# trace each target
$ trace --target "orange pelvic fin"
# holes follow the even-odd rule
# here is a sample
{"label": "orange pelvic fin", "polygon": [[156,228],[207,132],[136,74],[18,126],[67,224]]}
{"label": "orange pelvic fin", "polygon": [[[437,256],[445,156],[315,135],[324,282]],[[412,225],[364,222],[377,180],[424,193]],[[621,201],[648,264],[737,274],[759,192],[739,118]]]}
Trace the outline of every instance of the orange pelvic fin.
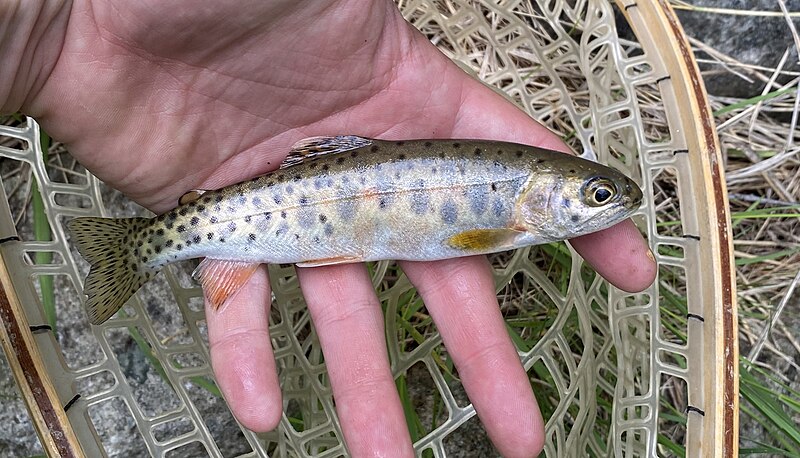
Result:
{"label": "orange pelvic fin", "polygon": [[259,264],[250,262],[223,260],[204,258],[192,274],[194,278],[200,281],[206,298],[216,311],[228,298],[235,294],[254,273]]}

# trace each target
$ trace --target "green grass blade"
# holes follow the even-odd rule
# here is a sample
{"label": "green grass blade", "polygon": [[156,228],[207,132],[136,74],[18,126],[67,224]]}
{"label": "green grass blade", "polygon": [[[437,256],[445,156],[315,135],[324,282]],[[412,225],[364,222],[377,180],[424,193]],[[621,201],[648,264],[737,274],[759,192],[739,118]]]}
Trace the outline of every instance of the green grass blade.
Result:
{"label": "green grass blade", "polygon": [[780,96],[797,91],[797,87],[789,87],[762,95],[750,98],[731,104],[713,112],[713,116],[717,117],[730,112],[743,108],[754,105],[760,102],[767,101]]}
{"label": "green grass blade", "polygon": [[[42,196],[39,190],[38,184],[34,177],[31,189],[32,191],[32,200],[34,237],[36,241],[52,241],[51,229],[48,221],[48,217]],[[54,278],[49,275],[40,275],[39,280],[42,304],[45,317],[48,323],[54,332],[56,331],[56,317],[54,287]],[[51,142],[50,137],[45,133],[41,131],[40,138],[41,148],[43,155],[43,161],[47,164],[48,156],[48,152]],[[41,251],[34,254],[34,264],[51,264],[53,255],[52,252]]]}

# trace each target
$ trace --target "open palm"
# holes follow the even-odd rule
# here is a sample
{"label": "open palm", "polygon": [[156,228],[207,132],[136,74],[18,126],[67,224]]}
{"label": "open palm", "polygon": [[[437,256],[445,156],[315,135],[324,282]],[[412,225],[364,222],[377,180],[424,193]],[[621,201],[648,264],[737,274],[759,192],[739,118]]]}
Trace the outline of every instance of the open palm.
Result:
{"label": "open palm", "polygon": [[[37,21],[46,21],[51,30],[39,38],[29,74],[16,74],[15,90],[3,110],[20,109],[38,118],[54,137],[68,144],[72,153],[96,175],[156,213],[174,207],[178,197],[190,189],[214,189],[276,169],[294,141],[313,135],[351,134],[383,138],[482,138],[514,141],[564,150],[559,139],[457,68],[405,22],[390,1],[327,0],[217,1],[104,1],[42,2],[45,6]],[[543,425],[530,384],[507,334],[496,301],[490,270],[483,256],[425,263],[403,262],[402,267],[420,292],[443,337],[471,399],[497,448],[506,456],[535,456],[542,447]],[[382,313],[363,264],[297,270],[323,348],[346,441],[353,455],[411,455],[412,448],[385,350]],[[257,432],[275,428],[281,413],[280,390],[268,334],[269,285],[264,268],[220,311],[207,310],[212,362],[219,384],[237,419]],[[573,244],[606,279],[626,290],[642,290],[652,282],[655,268],[646,245],[629,220],[603,232],[573,240]],[[35,83],[20,90],[22,77]]]}

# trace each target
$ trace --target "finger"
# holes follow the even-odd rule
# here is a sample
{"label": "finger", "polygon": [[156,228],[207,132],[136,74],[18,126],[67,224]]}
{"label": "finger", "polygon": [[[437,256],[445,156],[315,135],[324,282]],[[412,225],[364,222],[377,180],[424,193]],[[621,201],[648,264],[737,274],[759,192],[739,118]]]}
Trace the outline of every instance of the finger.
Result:
{"label": "finger", "polygon": [[347,265],[297,269],[298,277],[322,347],[341,425],[349,451],[354,456],[413,456],[413,451],[398,393],[390,370],[385,342],[383,315],[364,264]]}
{"label": "finger", "polygon": [[544,425],[527,375],[520,363],[518,354],[509,337],[497,303],[491,270],[484,256],[429,262],[402,262],[402,268],[421,295],[457,368],[463,384],[490,438],[503,456],[536,456],[543,447]]}
{"label": "finger", "polygon": [[645,240],[631,220],[626,220],[610,228],[570,240],[570,243],[597,272],[611,283],[621,289],[630,292],[642,291],[653,283],[657,272],[657,265],[654,257]]}
{"label": "finger", "polygon": [[281,417],[282,409],[281,395],[268,327],[271,292],[265,266],[260,266],[246,284],[219,309],[215,310],[206,303],[206,311],[212,367],[218,384],[235,417],[248,429],[258,432],[270,431],[276,427]]}

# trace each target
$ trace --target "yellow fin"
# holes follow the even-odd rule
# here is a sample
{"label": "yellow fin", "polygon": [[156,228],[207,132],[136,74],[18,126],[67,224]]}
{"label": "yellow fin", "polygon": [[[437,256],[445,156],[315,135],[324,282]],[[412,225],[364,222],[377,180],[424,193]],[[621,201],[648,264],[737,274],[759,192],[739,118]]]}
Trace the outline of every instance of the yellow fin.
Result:
{"label": "yellow fin", "polygon": [[183,205],[195,201],[208,191],[200,189],[194,189],[184,194],[180,197],[178,201],[178,205]]}
{"label": "yellow fin", "polygon": [[296,263],[296,266],[301,267],[315,267],[329,265],[342,264],[362,262],[364,258],[355,256],[342,256],[340,257],[336,257],[314,260],[307,261]]}
{"label": "yellow fin", "polygon": [[280,166],[281,169],[301,163],[308,159],[316,156],[334,154],[361,148],[372,144],[374,141],[368,138],[350,135],[327,137],[322,136],[318,137],[312,137],[301,140],[294,144],[289,154]]}
{"label": "yellow fin", "polygon": [[510,229],[472,229],[451,236],[446,242],[450,247],[467,251],[473,251],[480,252],[501,250],[505,248],[511,248],[515,239],[521,232]]}
{"label": "yellow fin", "polygon": [[192,276],[201,282],[205,297],[215,310],[220,308],[227,299],[236,293],[252,275],[258,267],[259,263],[204,258],[193,273]]}

